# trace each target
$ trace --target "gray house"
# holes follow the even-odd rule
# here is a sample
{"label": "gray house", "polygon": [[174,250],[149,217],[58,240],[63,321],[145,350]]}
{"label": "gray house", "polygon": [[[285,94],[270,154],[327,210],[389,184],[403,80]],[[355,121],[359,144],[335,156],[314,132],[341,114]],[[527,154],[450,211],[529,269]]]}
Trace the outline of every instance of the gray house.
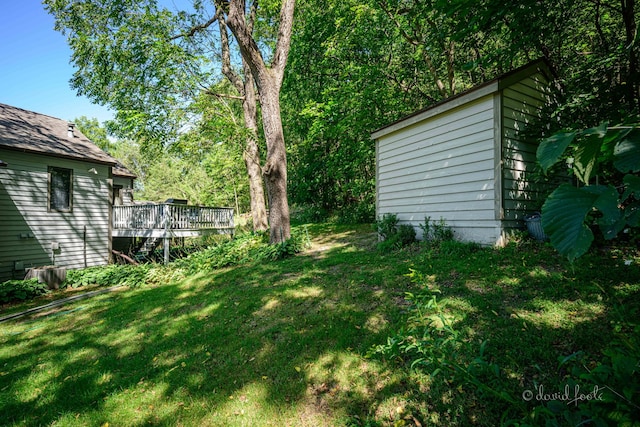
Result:
{"label": "gray house", "polygon": [[22,278],[28,268],[50,265],[71,268],[108,264],[111,254],[111,228],[112,204],[123,204],[130,201],[134,176],[110,156],[90,141],[70,123],[60,119],[6,105],[0,103],[0,242],[0,281],[12,278]]}
{"label": "gray house", "polygon": [[425,109],[375,131],[371,136],[376,142],[376,214],[379,218],[388,213],[397,215],[401,223],[413,225],[421,238],[419,226],[427,216],[434,220],[443,219],[454,231],[457,239],[476,242],[486,245],[503,245],[509,230],[521,227],[524,215],[539,207],[538,190],[532,178],[535,161],[536,143],[525,135],[529,125],[537,124],[542,114],[542,108],[549,100],[548,90],[551,74],[544,61],[536,61]]}

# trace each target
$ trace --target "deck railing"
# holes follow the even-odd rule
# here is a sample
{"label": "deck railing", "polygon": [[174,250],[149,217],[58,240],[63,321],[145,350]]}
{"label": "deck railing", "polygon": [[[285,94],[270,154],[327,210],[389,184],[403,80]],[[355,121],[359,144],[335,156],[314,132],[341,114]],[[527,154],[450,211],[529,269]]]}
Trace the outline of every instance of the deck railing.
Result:
{"label": "deck railing", "polygon": [[233,208],[206,207],[164,203],[160,204],[126,205],[113,207],[113,229],[153,230],[186,230],[219,229],[224,230],[233,229],[234,225],[233,214]]}

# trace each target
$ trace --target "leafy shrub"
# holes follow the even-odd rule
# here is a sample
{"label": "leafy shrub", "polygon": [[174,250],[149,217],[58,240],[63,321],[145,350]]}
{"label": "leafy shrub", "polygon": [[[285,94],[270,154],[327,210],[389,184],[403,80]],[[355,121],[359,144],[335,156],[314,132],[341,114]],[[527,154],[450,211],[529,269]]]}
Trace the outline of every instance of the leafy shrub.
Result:
{"label": "leafy shrub", "polygon": [[395,214],[386,214],[375,223],[376,230],[383,240],[378,245],[378,249],[382,251],[397,249],[410,245],[416,241],[416,233],[414,228],[408,224],[398,224],[399,220]]}
{"label": "leafy shrub", "polygon": [[375,226],[376,230],[382,239],[386,240],[397,232],[397,226],[399,221],[396,214],[384,214],[382,218],[376,221]]}
{"label": "leafy shrub", "polygon": [[111,286],[121,285],[130,286],[139,286],[146,283],[149,271],[153,268],[153,264],[133,265],[120,265],[115,264],[111,265],[91,267],[80,270],[72,270],[67,273],[67,278],[63,285],[73,288],[90,285]]}
{"label": "leafy shrub", "polygon": [[416,241],[416,232],[413,226],[406,224],[401,224],[398,228],[397,235],[401,245],[404,246],[410,245]]}
{"label": "leafy shrub", "polygon": [[238,235],[233,239],[217,245],[211,246],[201,251],[195,253],[183,259],[176,261],[171,265],[175,268],[182,269],[189,273],[211,270],[261,260],[272,261],[291,256],[303,250],[309,243],[309,238],[306,229],[302,232],[294,231],[291,238],[280,244],[269,244],[269,232],[254,232]]}
{"label": "leafy shrub", "polygon": [[[537,160],[545,173],[559,167],[563,170],[570,166],[569,171],[583,186],[576,187],[568,183],[562,183],[548,196],[542,207],[542,226],[552,245],[564,256],[572,261],[586,253],[594,241],[593,224],[597,224],[603,238],[611,240],[627,229],[637,229],[640,225],[640,136],[638,125],[609,127],[605,121],[597,127],[572,131],[562,131],[542,140],[537,149]],[[594,186],[595,177],[599,177]]]}
{"label": "leafy shrub", "polygon": [[454,233],[452,228],[446,225],[445,221],[442,217],[439,221],[432,221],[430,217],[426,216],[424,223],[419,225],[423,232],[423,240],[426,242],[437,242],[452,241],[454,238]]}
{"label": "leafy shrub", "polygon": [[20,280],[12,280],[6,281],[0,284],[0,303],[7,303],[17,301],[22,301],[34,298],[38,296],[46,293],[49,291],[48,286],[44,283],[39,283],[37,279]]}

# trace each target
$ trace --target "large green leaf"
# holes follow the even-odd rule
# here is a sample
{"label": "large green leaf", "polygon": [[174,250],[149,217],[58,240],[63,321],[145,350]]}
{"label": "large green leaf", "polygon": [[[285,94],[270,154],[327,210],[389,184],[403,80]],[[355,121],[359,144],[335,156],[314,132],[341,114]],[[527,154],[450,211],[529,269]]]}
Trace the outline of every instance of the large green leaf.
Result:
{"label": "large green leaf", "polygon": [[585,190],[576,188],[569,184],[563,184],[556,189],[547,199],[542,208],[542,225],[545,232],[549,237],[553,246],[571,261],[584,254],[590,246],[594,238],[593,234],[585,222],[587,216],[592,210],[599,195]]}
{"label": "large green leaf", "polygon": [[557,163],[571,142],[575,139],[577,132],[571,131],[573,132],[563,132],[557,133],[547,138],[543,139],[537,149],[537,158],[545,173],[551,166]]}
{"label": "large green leaf", "polygon": [[576,149],[574,157],[574,170],[577,178],[584,183],[588,185],[592,175],[597,172],[596,167],[599,160],[599,156],[602,146],[603,141],[599,133],[597,136],[592,135],[582,140]]}
{"label": "large green leaf", "polygon": [[593,135],[603,139],[606,135],[608,130],[608,122],[604,122],[599,125],[600,126],[585,129],[580,132],[583,136],[589,136]]}
{"label": "large green leaf", "polygon": [[615,238],[619,232],[623,229],[626,224],[626,220],[624,215],[624,211],[619,208],[620,203],[619,194],[614,186],[592,186],[584,187],[582,190],[598,196],[594,202],[594,207],[603,215],[598,219],[598,223],[605,239],[609,240]]}
{"label": "large green leaf", "polygon": [[614,147],[614,166],[620,171],[624,173],[640,171],[640,129],[635,129],[629,133]]}

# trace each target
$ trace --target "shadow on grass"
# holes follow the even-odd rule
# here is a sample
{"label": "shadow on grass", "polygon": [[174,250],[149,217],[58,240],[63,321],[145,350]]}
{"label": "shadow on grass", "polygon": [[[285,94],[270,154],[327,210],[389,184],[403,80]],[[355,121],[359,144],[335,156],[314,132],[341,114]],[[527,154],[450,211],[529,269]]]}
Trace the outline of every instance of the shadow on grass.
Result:
{"label": "shadow on grass", "polygon": [[[445,360],[471,366],[474,359],[481,356],[482,343],[486,341],[482,357],[485,362],[495,364],[501,371],[494,373],[486,370],[473,379],[482,385],[474,385],[472,381],[451,383],[443,374],[438,382],[433,382],[429,395],[409,393],[415,401],[414,410],[421,414],[423,425],[443,423],[447,425],[492,425],[509,420],[525,422],[537,406],[546,404],[547,400],[523,400],[523,393],[545,387],[548,393],[563,392],[565,385],[577,383],[584,395],[590,392],[587,380],[576,376],[560,363],[562,359],[577,352],[583,352],[591,362],[599,360],[614,337],[614,329],[623,317],[640,313],[640,269],[637,264],[627,265],[621,259],[601,254],[591,254],[571,265],[555,256],[550,248],[527,242],[500,250],[481,249],[454,244],[426,251],[414,258],[414,284],[421,286],[425,295],[435,295],[445,317],[458,335]],[[576,402],[571,406],[561,402],[559,407],[570,417],[563,420],[573,425],[586,422],[581,409],[583,402]],[[434,311],[426,310],[424,321],[426,325]],[[409,364],[419,356],[407,357],[405,361]],[[497,395],[505,391],[511,400]],[[600,389],[614,384],[599,384]],[[419,329],[410,332],[420,334]]]}
{"label": "shadow on grass", "polygon": [[360,356],[374,343],[384,339],[401,315],[402,307],[397,304],[404,292],[406,266],[401,259],[381,261],[357,246],[345,244],[350,240],[345,233],[344,242],[334,242],[293,259],[262,265],[251,265],[200,274],[169,285],[137,289],[66,307],[74,313],[13,323],[1,339],[4,350],[0,352],[0,400],[5,422],[21,425],[47,425],[57,421],[65,424],[166,425],[196,425],[261,424],[334,425],[337,419],[345,420],[353,415],[373,412],[397,387],[400,378],[379,363],[367,361]]}
{"label": "shadow on grass", "polygon": [[[406,305],[403,293],[427,287],[440,289],[442,302],[466,340],[478,342],[489,339],[488,354],[508,375],[509,390],[517,394],[537,382],[551,381],[557,374],[557,357],[581,349],[596,351],[606,344],[612,318],[610,303],[618,299],[638,301],[638,289],[623,286],[640,282],[637,266],[621,271],[615,260],[586,260],[572,269],[560,260],[548,258],[552,252],[535,246],[495,250],[379,254],[372,251],[376,236],[343,228],[324,231],[308,252],[295,258],[267,264],[253,264],[200,274],[162,286],[140,288],[65,307],[55,316],[2,325],[0,340],[0,404],[5,422],[17,425],[101,425],[108,422],[112,425],[328,425],[375,422],[386,424],[420,417],[422,424],[493,425],[506,406],[500,402],[491,403],[471,390],[460,390],[438,379],[425,379],[392,365],[361,357],[373,344],[380,344],[402,326]],[[412,268],[421,272],[426,280],[414,284],[406,275]]]}

